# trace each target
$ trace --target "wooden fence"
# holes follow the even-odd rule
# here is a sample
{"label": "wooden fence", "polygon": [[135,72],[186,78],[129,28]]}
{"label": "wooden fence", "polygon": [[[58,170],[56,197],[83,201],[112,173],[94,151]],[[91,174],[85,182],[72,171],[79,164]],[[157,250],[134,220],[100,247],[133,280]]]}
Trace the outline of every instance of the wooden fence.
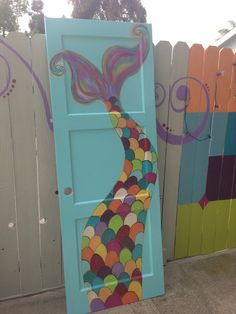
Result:
{"label": "wooden fence", "polygon": [[[163,236],[163,242],[167,260],[204,253],[228,247],[236,246],[236,206],[234,198],[234,174],[225,178],[224,173],[235,172],[236,143],[233,135],[236,103],[235,64],[236,59],[231,50],[212,47],[205,50],[199,45],[195,45],[189,49],[185,43],[178,43],[173,47],[167,42],[160,42],[155,48],[158,144]],[[0,217],[0,300],[7,297],[37,292],[63,284],[59,215],[52,124],[50,112],[47,61],[44,35],[35,35],[31,40],[22,34],[12,33],[6,39],[0,38]],[[216,192],[212,192],[208,186],[213,182],[211,174],[220,172],[215,178]],[[227,193],[219,193],[224,184],[228,186]],[[218,157],[218,163],[210,160]]]}

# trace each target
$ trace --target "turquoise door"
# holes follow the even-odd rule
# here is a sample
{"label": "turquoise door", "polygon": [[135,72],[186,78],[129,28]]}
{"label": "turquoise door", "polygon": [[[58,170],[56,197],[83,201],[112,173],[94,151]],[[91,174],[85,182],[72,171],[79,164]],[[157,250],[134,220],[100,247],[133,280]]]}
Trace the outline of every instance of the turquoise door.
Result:
{"label": "turquoise door", "polygon": [[54,128],[59,191],[65,279],[68,314],[87,313],[137,301],[163,294],[163,270],[160,223],[159,184],[157,179],[156,130],[155,117],[152,44],[150,25],[83,20],[55,19],[46,19],[46,28]]}

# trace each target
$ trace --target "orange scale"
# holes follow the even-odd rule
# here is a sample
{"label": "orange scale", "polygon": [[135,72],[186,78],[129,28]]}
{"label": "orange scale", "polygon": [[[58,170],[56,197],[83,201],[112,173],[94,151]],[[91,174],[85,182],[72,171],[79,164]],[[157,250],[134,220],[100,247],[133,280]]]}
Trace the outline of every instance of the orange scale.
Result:
{"label": "orange scale", "polygon": [[90,241],[89,245],[92,250],[95,251],[98,246],[100,245],[101,241],[101,237],[97,235],[95,235]]}
{"label": "orange scale", "polygon": [[131,228],[130,229],[129,235],[132,240],[135,241],[137,234],[141,232],[143,233],[144,231],[144,225],[142,223],[138,222],[134,224],[133,224]]}
{"label": "orange scale", "polygon": [[141,129],[137,124],[136,129],[139,133],[143,133],[142,127]]}
{"label": "orange scale", "polygon": [[134,185],[132,186],[127,190],[128,194],[135,195],[141,190],[139,186],[138,185]]}
{"label": "orange scale", "polygon": [[104,104],[108,111],[110,111],[112,107],[112,105],[109,101],[105,101]]}
{"label": "orange scale", "polygon": [[139,149],[139,144],[137,140],[135,138],[131,138],[129,139],[130,145],[130,149],[134,150],[135,151],[138,147]]}
{"label": "orange scale", "polygon": [[127,175],[128,177],[130,175],[133,169],[133,166],[131,161],[127,160],[125,160],[124,167],[124,171]]}
{"label": "orange scale", "polygon": [[151,197],[149,197],[145,199],[144,204],[144,210],[148,210],[148,209],[150,206],[151,201]]}
{"label": "orange scale", "polygon": [[137,124],[134,120],[130,119],[128,120],[127,121],[127,127],[131,128],[135,128],[137,125]]}
{"label": "orange scale", "polygon": [[125,265],[125,273],[126,271],[129,275],[131,277],[135,269],[137,268],[136,263],[135,261],[131,259],[131,260],[128,261]]}
{"label": "orange scale", "polygon": [[112,201],[108,206],[109,209],[115,213],[122,203],[121,200],[117,199],[116,199]]}
{"label": "orange scale", "polygon": [[132,291],[129,291],[123,295],[122,300],[122,304],[126,304],[133,303],[139,301],[138,297],[136,293]]}
{"label": "orange scale", "polygon": [[105,303],[109,296],[112,295],[112,291],[107,287],[102,287],[99,292],[98,297]]}
{"label": "orange scale", "polygon": [[111,268],[113,267],[113,265],[119,261],[119,258],[116,252],[114,251],[110,251],[109,253],[108,251],[105,261],[105,265]]}
{"label": "orange scale", "polygon": [[126,119],[125,119],[121,117],[119,120],[117,127],[121,128],[125,128],[126,126]]}
{"label": "orange scale", "polygon": [[89,247],[85,247],[82,251],[82,260],[85,260],[89,262],[90,264],[90,261],[94,253],[92,249]]}

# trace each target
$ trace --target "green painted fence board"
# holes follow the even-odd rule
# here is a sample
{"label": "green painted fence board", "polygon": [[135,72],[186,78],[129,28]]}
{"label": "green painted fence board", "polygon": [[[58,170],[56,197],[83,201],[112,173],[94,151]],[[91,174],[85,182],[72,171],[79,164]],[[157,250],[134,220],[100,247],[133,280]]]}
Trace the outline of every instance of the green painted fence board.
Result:
{"label": "green painted fence board", "polygon": [[189,256],[192,256],[201,254],[201,250],[202,232],[202,225],[203,211],[199,204],[197,203],[189,205],[189,209],[191,209],[190,227],[189,234],[188,253]]}
{"label": "green painted fence board", "polygon": [[179,205],[177,209],[178,214],[177,215],[176,235],[175,252],[175,258],[179,258],[186,257],[188,254],[188,241],[190,222],[191,218],[191,214],[190,205]]}
{"label": "green painted fence board", "polygon": [[228,242],[228,248],[232,248],[236,247],[236,213],[236,201],[234,198],[230,203],[230,212],[229,225]]}
{"label": "green painted fence board", "polygon": [[215,210],[216,214],[216,226],[215,245],[215,251],[217,251],[222,250],[226,248],[226,245],[228,233],[229,210],[230,208],[230,200],[226,200],[220,201],[220,199],[217,203]]}
{"label": "green painted fence board", "polygon": [[216,222],[215,209],[217,205],[217,201],[212,201],[214,202],[209,202],[203,211],[203,216],[202,235],[202,246],[201,253],[204,254],[209,253],[214,251],[215,235]]}

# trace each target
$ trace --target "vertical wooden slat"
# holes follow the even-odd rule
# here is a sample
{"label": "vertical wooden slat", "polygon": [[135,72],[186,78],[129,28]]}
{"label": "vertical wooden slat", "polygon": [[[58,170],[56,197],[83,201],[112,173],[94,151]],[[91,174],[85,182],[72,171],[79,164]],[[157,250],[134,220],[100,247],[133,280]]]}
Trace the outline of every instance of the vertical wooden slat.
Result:
{"label": "vertical wooden slat", "polygon": [[[18,264],[17,233],[16,234],[17,226],[17,222],[15,210],[15,199],[14,176],[14,170],[12,148],[11,127],[9,111],[9,107],[7,95],[13,87],[12,88],[11,74],[8,69],[8,58],[7,53],[4,53],[4,49],[2,45],[0,45],[0,175],[0,253],[0,299],[6,297],[19,294],[20,292],[20,280],[18,268]],[[7,83],[9,78],[9,85]]]}
{"label": "vertical wooden slat", "polygon": [[202,237],[201,253],[204,254],[210,253],[214,251],[215,243],[215,239],[216,219],[216,206],[217,202],[213,201],[208,203],[203,212]]}
{"label": "vertical wooden slat", "polygon": [[230,90],[231,80],[232,66],[234,55],[232,50],[227,48],[223,48],[220,52],[219,59],[219,64],[217,85],[216,96],[216,111],[219,112],[228,112],[228,105],[230,97]]}
{"label": "vertical wooden slat", "polygon": [[[166,155],[166,167],[164,188],[163,217],[163,242],[164,248],[167,248],[167,259],[174,259],[175,234],[178,192],[179,177],[181,154],[182,146],[180,145],[167,144]],[[174,83],[176,88],[181,85],[186,85],[186,80],[178,81],[177,86],[175,84],[177,80],[183,77],[186,77],[187,73],[188,57],[189,49],[186,43],[179,42],[175,46],[173,50],[172,68],[170,80],[170,84],[173,88]],[[172,133],[178,135],[183,134],[183,125],[184,111],[177,113],[169,106],[169,111],[168,128],[171,129]],[[182,108],[186,104],[182,101],[178,101],[173,91],[172,99],[176,108]]]}
{"label": "vertical wooden slat", "polygon": [[[203,81],[208,91],[210,99],[210,109],[213,113],[212,112],[211,131],[211,138],[209,142],[209,156],[215,156],[221,154],[223,149],[225,134],[219,127],[219,123],[218,118],[220,118],[220,122],[226,122],[227,117],[224,117],[222,121],[219,113],[215,113],[216,95],[216,82],[218,79],[217,72],[218,74],[219,48],[210,46],[205,50],[205,59],[204,66]],[[216,206],[217,202],[209,202],[203,210],[202,237],[201,252],[204,254],[209,253],[214,251],[215,232],[216,226]],[[202,102],[201,106],[203,107],[203,102],[206,101],[202,98]],[[222,129],[222,123],[220,123],[221,127]],[[207,174],[207,168],[206,171]]]}
{"label": "vertical wooden slat", "polygon": [[191,210],[190,225],[189,229],[190,229],[189,235],[188,248],[188,256],[200,255],[201,254],[202,234],[202,223],[203,213],[202,209],[198,203],[194,203],[196,204],[191,204]]}
{"label": "vertical wooden slat", "polygon": [[[204,61],[204,50],[201,44],[195,44],[190,48],[189,53],[188,74],[189,77],[193,77],[201,82],[202,80],[203,69]],[[200,84],[190,78],[187,82],[190,93],[191,94],[188,106],[186,111],[189,112],[204,112],[206,108],[204,107],[206,106],[201,107],[201,102],[198,101],[201,99],[202,91],[202,89]]]}
{"label": "vertical wooden slat", "polygon": [[[163,126],[168,124],[168,114],[169,92],[169,84],[171,69],[172,47],[169,42],[165,41],[160,41],[155,48],[155,68],[156,98],[157,118],[158,122]],[[163,210],[163,201],[164,185],[165,169],[166,147],[166,143],[165,139],[161,139],[158,135],[158,157],[159,155],[158,162],[159,166],[160,186],[161,210]]]}
{"label": "vertical wooden slat", "polygon": [[[216,111],[221,112],[228,112],[228,106],[230,98],[230,88],[232,68],[232,64],[234,55],[231,49],[224,48],[220,51],[219,60],[219,73],[221,74],[218,78],[217,82],[216,99]],[[227,247],[228,228],[230,209],[230,201],[220,201],[221,190],[220,192],[221,187],[220,183],[224,175],[223,158],[222,161],[221,172],[219,180],[219,192],[217,205],[216,212],[216,223],[215,246],[215,250],[221,250]],[[224,145],[222,148],[222,156],[224,153]],[[230,189],[233,187],[229,186],[228,188]],[[227,134],[225,129],[226,136]],[[221,131],[224,132],[224,130]]]}
{"label": "vertical wooden slat", "polygon": [[[210,46],[206,49],[204,59],[203,80],[203,82],[208,91],[211,107],[210,111],[215,111],[215,97],[216,81],[218,70],[219,49],[219,48],[214,46]],[[201,102],[200,109],[201,107],[204,112],[205,106],[205,99],[201,97]]]}
{"label": "vertical wooden slat", "polygon": [[229,217],[230,209],[230,200],[219,200],[217,201],[216,214],[216,225],[215,244],[215,251],[219,251],[227,248],[228,228]]}
{"label": "vertical wooden slat", "polygon": [[[182,155],[180,171],[179,194],[179,204],[189,204],[190,217],[187,221],[189,226],[185,225],[181,227],[188,230],[187,238],[188,238],[187,256],[191,256],[199,254],[201,250],[202,224],[202,210],[198,203],[205,191],[201,188],[204,186],[205,164],[207,163],[208,151],[205,152],[205,136],[206,130],[202,130],[204,131],[196,138],[193,137],[191,142],[184,145],[182,149]],[[190,96],[189,103],[185,117],[184,124],[186,134],[190,133],[198,127],[206,114],[201,111],[206,111],[206,101],[204,104],[204,108],[201,108],[201,98],[205,96],[203,92],[203,88],[200,82],[202,82],[204,59],[204,50],[202,46],[196,44],[191,47],[189,52],[188,75],[188,85]]]}
{"label": "vertical wooden slat", "polygon": [[[41,253],[42,275],[43,288],[55,287],[62,283],[61,247],[60,230],[59,213],[58,196],[56,195],[57,187],[55,164],[54,143],[53,132],[49,127],[44,106],[45,105],[41,96],[40,90],[34,78],[32,76],[33,89],[34,87],[33,101],[35,112],[37,146],[38,168],[39,200],[40,208],[40,235]],[[31,39],[32,67],[34,72],[36,73],[46,92],[48,100],[50,99],[49,88],[45,36],[37,34]],[[40,58],[37,56],[40,50]]]}
{"label": "vertical wooden slat", "polygon": [[228,112],[235,112],[236,110],[236,54],[234,54],[234,56],[232,64],[231,80],[230,93],[230,98],[228,106]]}
{"label": "vertical wooden slat", "polygon": [[232,248],[236,247],[236,201],[235,199],[231,199],[230,202],[231,202],[230,207],[230,216],[229,225],[228,242],[228,248]]}
{"label": "vertical wooden slat", "polygon": [[185,257],[188,255],[189,237],[190,222],[191,216],[191,204],[187,204],[189,205],[180,205],[178,206],[177,215],[176,234],[175,249],[175,257],[176,259]]}
{"label": "vertical wooden slat", "polygon": [[[18,234],[19,242],[20,264],[21,294],[30,293],[41,290],[42,286],[41,278],[40,259],[39,232],[38,202],[37,191],[36,151],[35,148],[35,132],[34,113],[32,91],[32,83],[30,73],[16,54],[8,50],[9,61],[12,67],[16,84],[14,91],[10,94],[9,99],[12,125],[13,147],[14,156],[15,176],[17,215]],[[24,34],[12,33],[6,38],[6,43],[14,48],[29,64],[31,63],[30,48],[30,43],[28,38]]]}

